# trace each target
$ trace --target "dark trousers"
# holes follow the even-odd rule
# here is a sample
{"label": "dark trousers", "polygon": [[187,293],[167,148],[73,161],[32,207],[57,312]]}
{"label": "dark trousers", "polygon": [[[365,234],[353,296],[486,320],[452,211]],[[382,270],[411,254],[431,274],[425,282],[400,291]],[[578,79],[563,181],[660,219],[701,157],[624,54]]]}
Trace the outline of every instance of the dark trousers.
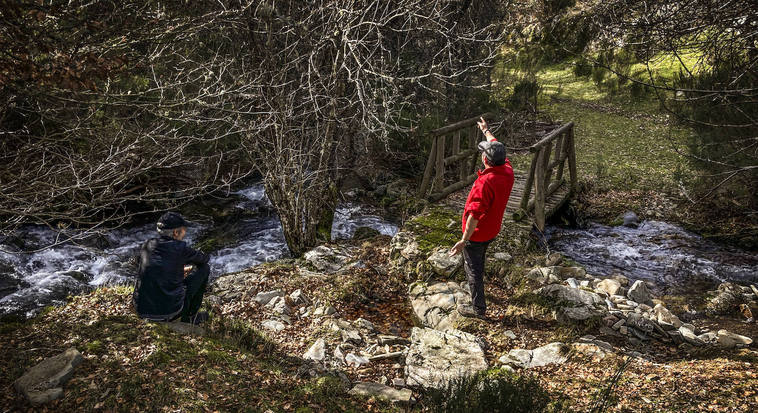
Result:
{"label": "dark trousers", "polygon": [[487,248],[491,242],[492,241],[478,242],[470,241],[463,251],[464,263],[464,267],[470,289],[473,306],[477,312],[483,314],[486,310],[483,279],[485,262],[485,256]]}
{"label": "dark trousers", "polygon": [[189,322],[191,318],[195,316],[201,307],[203,296],[206,290],[207,285],[210,272],[210,268],[208,264],[196,265],[194,270],[184,279],[185,289],[184,305],[181,314],[181,321],[185,322]]}

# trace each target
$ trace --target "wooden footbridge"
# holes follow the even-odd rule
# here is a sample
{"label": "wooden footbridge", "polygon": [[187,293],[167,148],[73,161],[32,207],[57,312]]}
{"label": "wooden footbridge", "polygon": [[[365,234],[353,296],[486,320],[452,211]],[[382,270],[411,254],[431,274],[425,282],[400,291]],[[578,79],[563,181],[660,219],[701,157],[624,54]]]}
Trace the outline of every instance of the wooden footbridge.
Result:
{"label": "wooden footbridge", "polygon": [[[563,205],[575,191],[577,180],[573,122],[557,126],[528,148],[532,157],[529,171],[514,171],[515,180],[512,192],[507,205],[506,212],[512,219],[518,220],[530,217],[540,231],[544,229],[545,221]],[[476,116],[429,132],[434,140],[426,165],[422,182],[417,195],[433,202],[437,201],[472,184],[477,176],[476,172],[481,166],[480,155],[476,146],[481,139],[479,128],[475,126],[480,117]],[[508,136],[495,136],[507,146]],[[567,166],[569,177],[568,182],[563,175]],[[486,119],[492,116],[487,113],[482,115]]]}

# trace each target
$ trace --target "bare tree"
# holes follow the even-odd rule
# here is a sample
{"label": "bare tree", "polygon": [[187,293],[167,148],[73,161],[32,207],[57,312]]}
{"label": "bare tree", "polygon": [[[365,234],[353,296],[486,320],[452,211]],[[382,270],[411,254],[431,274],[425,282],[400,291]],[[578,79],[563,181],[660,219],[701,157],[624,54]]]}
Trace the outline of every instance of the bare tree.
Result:
{"label": "bare tree", "polygon": [[[349,136],[356,146],[366,148],[373,142],[386,142],[391,131],[408,131],[408,118],[439,105],[460,87],[484,87],[480,81],[496,57],[502,30],[502,11],[495,2],[412,0],[377,1],[321,0],[305,5],[300,1],[263,1],[226,1],[188,6],[183,3],[113,3],[61,2],[46,8],[28,5],[0,9],[12,17],[3,29],[7,34],[19,30],[50,32],[48,49],[65,50],[73,57],[59,65],[85,75],[53,80],[53,88],[43,77],[7,79],[0,94],[12,98],[0,116],[4,160],[10,165],[2,172],[0,214],[11,217],[5,228],[25,222],[73,222],[90,226],[106,218],[123,218],[133,214],[133,204],[159,207],[234,184],[254,170],[264,177],[266,190],[281,219],[288,245],[297,256],[321,239],[327,239],[336,202],[336,176],[347,156],[341,147]],[[76,67],[77,56],[85,52],[99,70]],[[87,21],[108,21],[80,34],[74,27]],[[22,51],[30,65],[39,60],[28,50]],[[0,64],[10,67],[18,56],[7,56]],[[46,17],[29,20],[28,16],[40,12]]]}

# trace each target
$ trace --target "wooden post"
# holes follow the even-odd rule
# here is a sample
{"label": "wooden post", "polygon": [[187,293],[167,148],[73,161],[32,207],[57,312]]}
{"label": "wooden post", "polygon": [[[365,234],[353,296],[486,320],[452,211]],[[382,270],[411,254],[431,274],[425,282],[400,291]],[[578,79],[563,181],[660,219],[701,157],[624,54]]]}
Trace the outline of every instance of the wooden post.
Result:
{"label": "wooden post", "polygon": [[433,192],[438,191],[444,187],[444,167],[445,145],[445,136],[443,135],[437,137],[436,168],[436,173],[433,185],[432,184]]}
{"label": "wooden post", "polygon": [[472,128],[469,133],[469,141],[471,145],[471,148],[476,149],[476,152],[472,155],[471,162],[469,168],[475,175],[479,169],[479,165],[478,163],[481,156],[477,148],[478,143],[477,136],[477,130],[474,128]]}
{"label": "wooden post", "polygon": [[[452,151],[451,155],[454,156],[459,154],[460,150],[460,135],[461,131],[459,130],[452,134],[451,133],[452,145]],[[452,171],[455,176],[460,167],[459,162],[455,162],[452,166]]]}
{"label": "wooden post", "polygon": [[545,179],[545,172],[546,163],[545,161],[547,149],[543,147],[538,152],[536,165],[534,182],[535,184],[535,204],[534,208],[535,224],[540,231],[544,231],[545,221],[545,200],[546,196]]}
{"label": "wooden post", "polygon": [[577,184],[576,157],[575,152],[574,131],[573,124],[568,133],[569,140],[568,153],[568,157],[570,176],[570,192],[571,194],[575,193]]}
{"label": "wooden post", "polygon": [[[564,157],[568,154],[568,146],[570,139],[569,134],[562,135],[562,140],[561,151],[559,155],[556,159],[559,160]],[[560,161],[557,172],[556,176],[556,180],[560,182],[563,177],[563,174],[565,161]]]}
{"label": "wooden post", "polygon": [[[470,168],[468,166],[469,162],[468,157],[460,162],[459,169],[459,176],[460,180],[464,180],[470,172]],[[466,133],[465,128],[462,135],[464,141],[463,144],[465,148],[464,150],[468,150],[471,149],[470,143],[471,143],[469,138]]]}
{"label": "wooden post", "polygon": [[528,212],[528,206],[531,194],[532,187],[534,180],[535,170],[538,160],[538,154],[533,155],[531,164],[526,180],[524,188],[524,192],[522,196],[521,204],[520,206],[523,210]]}
{"label": "wooden post", "polygon": [[429,155],[425,168],[423,177],[422,182],[417,194],[417,198],[422,198],[426,196],[426,192],[429,188],[432,170],[436,159],[437,139],[436,141],[436,137],[432,142],[432,146]]}

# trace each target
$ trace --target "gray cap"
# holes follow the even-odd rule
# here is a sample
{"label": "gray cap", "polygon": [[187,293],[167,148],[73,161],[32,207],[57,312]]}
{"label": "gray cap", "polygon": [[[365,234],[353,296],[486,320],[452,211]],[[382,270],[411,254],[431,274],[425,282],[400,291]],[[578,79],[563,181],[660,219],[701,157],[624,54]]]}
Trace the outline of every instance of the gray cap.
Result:
{"label": "gray cap", "polygon": [[479,151],[484,153],[487,159],[488,163],[492,166],[497,166],[505,164],[506,154],[506,150],[505,146],[501,143],[497,141],[483,141],[478,144]]}

